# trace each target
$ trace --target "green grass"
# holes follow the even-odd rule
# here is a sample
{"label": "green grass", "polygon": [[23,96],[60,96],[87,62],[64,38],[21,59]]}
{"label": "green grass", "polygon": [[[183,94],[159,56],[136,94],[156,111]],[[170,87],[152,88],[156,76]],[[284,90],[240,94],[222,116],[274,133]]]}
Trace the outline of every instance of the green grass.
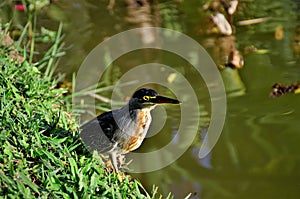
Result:
{"label": "green grass", "polygon": [[[61,53],[59,44],[61,39],[58,33],[56,40],[43,59],[36,63],[31,63],[32,57],[28,57],[29,62],[25,61],[20,63],[9,55],[13,48],[1,44],[4,32],[0,32],[0,95],[1,99],[0,118],[0,197],[9,198],[151,198],[162,197],[154,190],[151,196],[143,191],[142,185],[137,181],[130,178],[130,176],[124,175],[122,182],[116,173],[108,171],[97,154],[90,154],[81,142],[78,133],[78,127],[73,116],[69,113],[70,103],[65,96],[66,89],[56,88],[57,81],[53,80],[53,72],[51,68]],[[26,54],[19,50],[18,52],[26,59]],[[40,71],[45,66],[46,75]],[[28,48],[33,48],[35,44],[30,44]],[[16,42],[19,47],[20,42]]]}

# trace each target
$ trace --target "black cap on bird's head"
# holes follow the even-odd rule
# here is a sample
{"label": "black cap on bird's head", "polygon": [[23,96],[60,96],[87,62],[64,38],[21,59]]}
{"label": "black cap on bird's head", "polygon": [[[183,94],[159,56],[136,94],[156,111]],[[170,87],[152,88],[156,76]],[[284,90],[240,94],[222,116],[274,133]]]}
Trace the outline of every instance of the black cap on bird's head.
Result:
{"label": "black cap on bird's head", "polygon": [[138,90],[133,94],[132,99],[143,107],[153,106],[157,104],[180,104],[180,101],[170,98],[158,95],[158,94],[155,90],[147,88],[142,88]]}

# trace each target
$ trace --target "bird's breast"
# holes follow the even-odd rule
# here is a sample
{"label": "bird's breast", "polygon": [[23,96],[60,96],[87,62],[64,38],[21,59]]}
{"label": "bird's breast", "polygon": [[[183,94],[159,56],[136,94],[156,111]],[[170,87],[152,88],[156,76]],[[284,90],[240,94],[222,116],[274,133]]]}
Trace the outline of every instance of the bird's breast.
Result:
{"label": "bird's breast", "polygon": [[151,108],[145,108],[143,109],[138,111],[135,120],[136,127],[134,131],[129,133],[131,134],[127,143],[123,148],[126,152],[132,151],[138,148],[142,143],[146,135],[152,120],[150,112],[151,110]]}

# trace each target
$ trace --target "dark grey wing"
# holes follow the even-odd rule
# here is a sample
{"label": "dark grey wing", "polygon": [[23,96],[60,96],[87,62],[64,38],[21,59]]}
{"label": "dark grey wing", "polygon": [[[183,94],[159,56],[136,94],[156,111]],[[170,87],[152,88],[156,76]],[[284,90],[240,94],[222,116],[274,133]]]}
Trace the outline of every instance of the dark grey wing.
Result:
{"label": "dark grey wing", "polygon": [[83,142],[90,152],[92,152],[96,150],[99,153],[104,153],[109,151],[114,147],[115,143],[112,138],[113,138],[113,134],[118,130],[117,127],[115,120],[113,119],[112,112],[107,112],[100,115],[82,126],[81,125],[81,130],[80,134],[79,134]]}

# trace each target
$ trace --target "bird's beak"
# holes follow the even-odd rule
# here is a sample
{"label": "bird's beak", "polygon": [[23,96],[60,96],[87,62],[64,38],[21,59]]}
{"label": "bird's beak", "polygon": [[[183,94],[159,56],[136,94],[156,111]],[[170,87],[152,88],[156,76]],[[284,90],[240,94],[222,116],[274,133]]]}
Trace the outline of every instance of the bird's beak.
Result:
{"label": "bird's beak", "polygon": [[158,96],[160,95],[156,96],[156,97],[151,99],[152,102],[158,104],[164,104],[162,103],[169,104],[180,104],[181,102],[175,99],[170,98],[162,96]]}

